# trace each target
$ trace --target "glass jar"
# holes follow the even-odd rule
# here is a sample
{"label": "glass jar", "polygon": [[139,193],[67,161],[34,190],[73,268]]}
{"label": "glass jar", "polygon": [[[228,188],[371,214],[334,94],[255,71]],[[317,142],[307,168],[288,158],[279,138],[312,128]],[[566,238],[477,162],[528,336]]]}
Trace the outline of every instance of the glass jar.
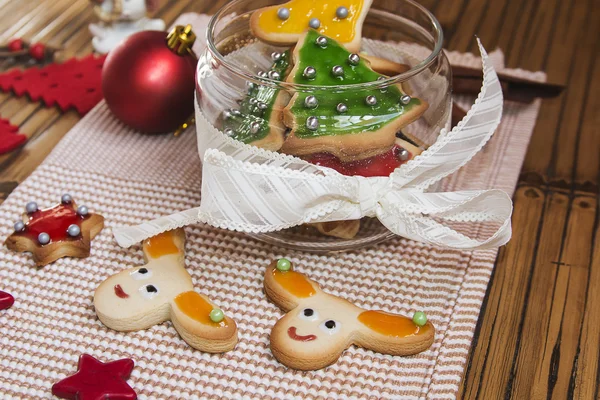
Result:
{"label": "glass jar", "polygon": [[[373,103],[366,99],[371,95],[381,102],[393,95],[410,95],[401,101],[408,111],[402,125],[394,127],[396,135],[413,156],[434,143],[443,128],[449,129],[451,116],[451,72],[449,63],[442,49],[443,36],[440,24],[430,12],[412,0],[374,0],[364,22],[360,57],[370,59],[372,68],[384,68],[381,59],[394,62],[393,66],[405,70],[396,75],[380,71],[385,76],[371,82],[321,86],[309,82],[293,83],[284,81],[284,75],[290,71],[283,59],[291,56],[292,48],[272,45],[258,40],[250,29],[250,17],[256,9],[284,3],[272,0],[234,0],[226,5],[213,16],[208,29],[206,50],[199,57],[197,72],[197,109],[202,118],[196,121],[199,145],[208,129],[215,128],[239,140],[271,150],[285,152],[325,166],[333,166],[341,172],[340,165],[346,166],[359,159],[360,168],[342,173],[363,175],[365,161],[389,144],[389,135],[383,138],[363,134],[358,142],[338,141],[323,142],[325,147],[306,147],[311,133],[354,123],[366,132],[374,132],[379,125],[373,125],[374,117],[366,118],[361,108]],[[395,236],[374,218],[364,218],[360,221],[296,227],[281,231],[251,235],[261,240],[288,248],[320,252],[349,250],[381,242]],[[310,122],[312,105],[307,97],[320,98],[318,108],[334,109],[339,98],[351,99],[347,107],[358,107],[356,114],[344,110],[344,121],[338,108],[336,123],[327,125],[327,119],[319,119],[313,127]],[[290,103],[290,99],[301,99],[306,110],[296,109],[296,114],[286,114],[284,107]],[[398,147],[392,143],[393,160],[399,159]],[[290,140],[290,127],[296,124],[294,141]],[[289,124],[290,117],[298,118]]]}

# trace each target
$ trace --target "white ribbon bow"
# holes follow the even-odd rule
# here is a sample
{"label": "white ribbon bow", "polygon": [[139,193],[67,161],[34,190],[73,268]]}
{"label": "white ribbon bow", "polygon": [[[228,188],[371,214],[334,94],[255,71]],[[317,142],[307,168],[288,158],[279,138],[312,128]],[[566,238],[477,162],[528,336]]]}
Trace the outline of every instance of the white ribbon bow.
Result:
{"label": "white ribbon bow", "polygon": [[[306,223],[359,219],[363,217],[376,217],[392,232],[404,237],[449,248],[471,250],[497,247],[507,243],[511,235],[512,202],[509,196],[500,190],[465,191],[438,193],[424,192],[430,186],[459,169],[477,153],[491,137],[501,119],[503,98],[498,78],[488,59],[487,54],[478,39],[482,56],[484,76],[481,92],[472,108],[458,125],[449,132],[442,130],[437,141],[430,148],[397,169],[388,177],[373,177],[345,176],[331,169],[313,165],[297,158],[248,146],[232,140],[216,129],[196,110],[199,154],[203,155],[202,196],[200,207],[165,217],[133,227],[120,227],[113,231],[119,245],[126,247],[164,231],[201,221],[217,227],[253,233],[277,231]],[[483,240],[471,238],[444,224],[461,223],[493,222],[498,226]]]}

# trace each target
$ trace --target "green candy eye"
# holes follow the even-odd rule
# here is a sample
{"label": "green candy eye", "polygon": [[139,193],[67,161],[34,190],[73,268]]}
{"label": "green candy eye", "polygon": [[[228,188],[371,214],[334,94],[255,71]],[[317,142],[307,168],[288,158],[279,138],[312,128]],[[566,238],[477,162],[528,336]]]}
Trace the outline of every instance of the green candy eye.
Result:
{"label": "green candy eye", "polygon": [[284,258],[280,258],[277,262],[277,267],[276,265],[277,270],[282,271],[282,272],[289,271],[291,268],[291,263],[288,259]]}
{"label": "green candy eye", "polygon": [[214,308],[210,313],[209,316],[211,320],[212,321],[216,323],[221,322],[224,318],[224,314],[222,310],[218,308]]}
{"label": "green candy eye", "polygon": [[421,327],[425,325],[427,322],[427,317],[425,313],[421,311],[417,311],[419,312],[415,312],[413,316],[413,322],[417,325]]}

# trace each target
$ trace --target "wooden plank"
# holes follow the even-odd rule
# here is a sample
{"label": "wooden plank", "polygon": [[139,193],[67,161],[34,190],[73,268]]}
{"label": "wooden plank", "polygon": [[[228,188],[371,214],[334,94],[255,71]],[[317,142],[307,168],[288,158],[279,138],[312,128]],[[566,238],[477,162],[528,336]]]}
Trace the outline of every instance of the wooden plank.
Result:
{"label": "wooden plank", "polygon": [[[600,96],[596,95],[600,92],[600,56],[600,47],[597,47],[593,52],[596,56],[593,64],[593,68],[589,76],[588,87],[588,94],[584,103],[582,121],[580,129],[577,153],[575,157],[576,162],[575,171],[575,180],[578,184],[589,186],[587,189],[598,193],[598,187],[600,176],[600,134],[598,134],[600,125]],[[599,6],[593,11],[597,14],[600,10]]]}
{"label": "wooden plank", "polygon": [[[527,290],[531,267],[536,255],[536,248],[531,242],[537,237],[546,199],[542,191],[536,188],[524,186],[517,189],[514,202],[513,225],[513,237],[507,246],[500,251],[492,279],[493,284],[489,289],[477,330],[476,344],[470,355],[459,397],[470,399],[493,399],[502,397],[508,381],[519,336],[519,327],[527,295]],[[543,233],[544,237],[548,235],[549,231],[547,228]]]}
{"label": "wooden plank", "polygon": [[[561,83],[568,82],[566,92],[559,98],[551,99],[544,102],[532,138],[523,169],[524,173],[534,173],[547,181],[556,175],[555,161],[560,144],[560,154],[568,154],[572,161],[573,153],[572,139],[567,143],[557,142],[558,127],[565,122],[570,122],[569,116],[563,111],[580,108],[583,103],[569,104],[566,99],[581,98],[583,94],[579,92],[582,86],[575,86],[575,82],[580,78],[574,75],[575,68],[582,61],[576,57],[576,50],[580,45],[579,41],[584,30],[571,29],[571,25],[584,26],[589,21],[588,16],[591,11],[587,2],[561,2],[558,18],[556,22],[548,20],[542,25],[549,24],[553,26],[552,32],[556,38],[549,47],[547,70],[549,81]],[[545,53],[533,44],[526,47],[530,50],[523,57],[522,64],[533,70],[539,69],[544,66]],[[567,177],[563,175],[557,178],[562,179]],[[569,171],[565,174],[570,178]],[[539,28],[545,32],[546,28]],[[545,47],[540,43],[541,48]]]}
{"label": "wooden plank", "polygon": [[80,119],[79,115],[73,110],[61,115],[56,110],[50,110],[54,112],[56,121],[52,120],[46,120],[49,124],[43,127],[41,132],[28,142],[22,150],[18,152],[8,167],[2,171],[2,179],[4,182],[9,181],[14,181],[21,182],[29,176],[46,157],[52,150],[60,140]]}
{"label": "wooden plank", "polygon": [[595,235],[595,239],[592,259],[587,269],[588,273],[588,287],[583,316],[583,324],[579,341],[577,358],[570,375],[572,378],[569,396],[575,399],[587,399],[598,398],[598,383],[600,344],[600,307],[597,306],[600,304],[600,270],[600,227],[596,226]]}
{"label": "wooden plank", "polygon": [[[554,230],[547,239],[547,246],[540,247],[534,264],[531,287],[524,317],[523,340],[519,348],[515,365],[510,375],[515,377],[511,388],[511,396],[516,399],[523,398],[566,398],[569,389],[570,373],[574,363],[582,320],[587,284],[588,267],[591,254],[591,239],[594,229],[594,221],[596,212],[595,199],[586,195],[575,199],[571,205],[567,194],[552,193],[544,229],[550,228]],[[562,228],[569,215],[565,236]]]}

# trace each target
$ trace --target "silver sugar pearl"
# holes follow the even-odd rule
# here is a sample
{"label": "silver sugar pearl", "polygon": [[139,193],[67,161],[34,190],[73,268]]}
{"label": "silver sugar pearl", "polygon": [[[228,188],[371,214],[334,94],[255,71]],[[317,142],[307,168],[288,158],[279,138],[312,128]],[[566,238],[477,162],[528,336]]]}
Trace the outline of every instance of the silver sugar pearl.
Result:
{"label": "silver sugar pearl", "polygon": [[226,110],[224,111],[223,112],[223,119],[225,119],[226,120],[231,118],[232,116],[232,114],[230,110]]}
{"label": "silver sugar pearl", "polygon": [[321,25],[321,23],[319,19],[317,18],[311,18],[309,21],[309,27],[315,29],[319,29]]}
{"label": "silver sugar pearl", "polygon": [[341,6],[336,9],[336,16],[340,19],[344,19],[348,17],[349,13],[349,11],[347,7]]}
{"label": "silver sugar pearl", "polygon": [[312,109],[316,108],[318,106],[318,102],[317,98],[313,95],[310,95],[305,98],[304,103],[305,107]]}
{"label": "silver sugar pearl", "polygon": [[349,64],[354,66],[358,65],[360,61],[360,57],[358,54],[354,53],[353,53],[348,56],[348,60]]}
{"label": "silver sugar pearl", "polygon": [[277,71],[273,71],[273,70],[268,72],[268,77],[273,80],[279,80],[281,76],[280,75]]}
{"label": "silver sugar pearl", "polygon": [[253,105],[257,103],[259,101],[255,98],[251,98],[247,101],[252,105]]}
{"label": "silver sugar pearl", "polygon": [[326,37],[320,36],[316,39],[315,43],[319,46],[323,48],[324,48],[327,46],[328,42]]}
{"label": "silver sugar pearl", "polygon": [[235,109],[234,109],[230,111],[231,113],[231,115],[236,116],[241,116],[241,112],[239,110]]}
{"label": "silver sugar pearl", "polygon": [[263,71],[259,71],[258,75],[261,77],[266,78],[268,77],[268,73]]}
{"label": "silver sugar pearl", "polygon": [[271,53],[271,58],[274,62],[279,61],[282,57],[282,53],[278,52],[275,52]]}
{"label": "silver sugar pearl", "polygon": [[409,104],[411,100],[411,96],[405,94],[401,96],[400,101],[403,105],[405,105]]}
{"label": "silver sugar pearl", "polygon": [[67,193],[66,193],[61,196],[61,203],[71,203],[72,201],[73,200],[71,195]]}
{"label": "silver sugar pearl", "polygon": [[306,121],[306,126],[309,130],[314,131],[318,129],[319,127],[319,123],[318,118],[314,116],[310,116]]}
{"label": "silver sugar pearl", "polygon": [[80,227],[79,226],[75,224],[70,224],[67,230],[68,235],[72,237],[76,237],[80,235],[81,231]]}
{"label": "silver sugar pearl", "polygon": [[25,228],[25,224],[21,221],[17,221],[14,225],[14,229],[16,232],[20,232],[24,230]]}
{"label": "silver sugar pearl", "polygon": [[377,104],[377,99],[375,96],[371,95],[370,95],[365,98],[365,103],[370,106],[373,106]]}
{"label": "silver sugar pearl", "polygon": [[224,134],[230,137],[231,137],[235,134],[234,133],[233,129],[229,128],[227,128],[224,130]]}
{"label": "silver sugar pearl", "polygon": [[44,232],[43,232],[38,235],[38,241],[41,245],[45,245],[49,243],[50,241],[50,237],[48,233]]}
{"label": "silver sugar pearl", "polygon": [[254,134],[258,133],[261,127],[261,125],[259,122],[255,121],[250,124],[250,131],[253,135]]}
{"label": "silver sugar pearl", "polygon": [[278,18],[282,20],[287,20],[290,16],[290,11],[288,8],[282,7],[278,9],[277,14]]}
{"label": "silver sugar pearl", "polygon": [[87,216],[89,212],[88,207],[84,205],[82,205],[77,208],[77,214],[80,216]]}
{"label": "silver sugar pearl", "polygon": [[336,107],[337,112],[341,114],[345,113],[349,110],[348,109],[347,105],[343,103],[339,103]]}
{"label": "silver sugar pearl", "polygon": [[38,206],[37,203],[32,201],[27,203],[25,208],[27,213],[32,213],[37,211],[38,210]]}
{"label": "silver sugar pearl", "polygon": [[266,103],[262,102],[258,102],[257,105],[257,106],[259,109],[264,111],[265,110],[269,107],[268,106]]}
{"label": "silver sugar pearl", "polygon": [[316,76],[316,70],[315,68],[311,66],[307,66],[304,70],[303,72],[303,76],[308,79],[314,79]]}
{"label": "silver sugar pearl", "polygon": [[251,90],[255,88],[255,84],[252,82],[246,82],[246,87]]}
{"label": "silver sugar pearl", "polygon": [[332,68],[332,74],[337,77],[340,77],[344,75],[344,71],[342,67],[338,65],[337,65]]}
{"label": "silver sugar pearl", "polygon": [[401,148],[403,149],[399,149],[397,155],[400,160],[405,161],[410,157],[410,153],[405,149]]}

